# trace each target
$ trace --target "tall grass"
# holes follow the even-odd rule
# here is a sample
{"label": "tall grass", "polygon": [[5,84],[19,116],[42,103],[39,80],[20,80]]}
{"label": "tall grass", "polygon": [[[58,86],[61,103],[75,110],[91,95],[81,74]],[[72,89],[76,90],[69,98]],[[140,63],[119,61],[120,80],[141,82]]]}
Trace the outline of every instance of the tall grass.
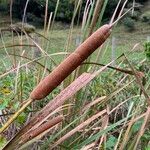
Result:
{"label": "tall grass", "polygon": [[[89,0],[85,7],[82,25],[78,27],[83,43],[78,47],[76,51],[69,56],[69,59],[65,57],[72,52],[70,48],[73,44],[74,30],[76,31],[74,24],[75,18],[78,14],[82,5],[82,0],[76,2],[73,16],[66,42],[62,47],[66,47],[65,52],[59,51],[52,53],[51,43],[52,41],[52,36],[47,34],[54,34],[55,18],[58,9],[59,1],[58,0],[56,6],[55,12],[50,14],[48,22],[47,23],[48,14],[47,9],[49,1],[45,1],[45,23],[42,32],[43,36],[41,36],[39,41],[34,40],[35,33],[30,35],[23,31],[25,35],[6,37],[10,40],[11,46],[5,39],[6,34],[1,32],[1,39],[3,55],[3,63],[5,67],[0,74],[0,99],[2,99],[2,104],[0,112],[1,132],[0,141],[3,141],[3,150],[26,149],[90,149],[136,149],[140,147],[144,149],[148,148],[149,139],[150,135],[149,122],[148,118],[150,113],[149,104],[149,97],[148,92],[150,87],[149,72],[149,68],[145,71],[139,70],[136,62],[129,58],[131,53],[137,45],[130,51],[105,65],[101,63],[102,58],[107,58],[105,52],[110,47],[109,42],[101,47],[100,51],[103,51],[103,56],[99,51],[97,61],[92,62],[92,57],[83,62],[88,56],[104,42],[101,32],[101,28],[89,38],[96,28],[99,28],[108,1],[95,1]],[[38,48],[41,52],[41,56],[33,59],[34,48]],[[56,57],[66,58],[65,63],[63,62],[57,67]],[[140,65],[145,67],[148,63],[139,59]],[[110,22],[112,24],[116,15],[118,5]],[[122,7],[120,14],[121,15],[127,0]],[[59,85],[69,75],[64,84]],[[111,66],[114,61],[116,62],[116,67]],[[144,79],[146,79],[146,84],[143,84]],[[37,87],[32,93],[32,89],[37,86]],[[5,62],[9,59],[10,63]],[[117,3],[119,6],[121,1]],[[98,36],[100,39],[96,40]],[[15,59],[15,66],[13,59]],[[47,77],[43,80],[46,75]]]}

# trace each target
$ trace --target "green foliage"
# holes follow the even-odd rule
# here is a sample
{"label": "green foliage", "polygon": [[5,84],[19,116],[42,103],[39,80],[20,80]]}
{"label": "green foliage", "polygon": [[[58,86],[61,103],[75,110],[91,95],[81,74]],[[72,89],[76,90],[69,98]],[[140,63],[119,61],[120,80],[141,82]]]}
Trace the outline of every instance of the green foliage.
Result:
{"label": "green foliage", "polygon": [[116,139],[115,137],[111,135],[108,139],[106,143],[106,149],[111,150],[113,149],[117,141],[117,137]]}
{"label": "green foliage", "polygon": [[[28,21],[30,21],[40,23],[43,21],[44,21],[45,8],[46,2],[45,0],[35,0],[33,1],[29,1],[27,9],[27,14],[26,16]],[[74,7],[74,3],[69,1],[70,0],[61,0],[58,7],[58,11],[56,16],[56,20],[64,21],[66,22],[70,22],[72,18]],[[13,14],[18,18],[22,19],[23,13],[24,13],[24,9],[26,1],[27,0],[15,0],[13,6]],[[56,4],[56,0],[51,0],[48,5],[48,12],[54,12],[55,10]]]}
{"label": "green foliage", "polygon": [[7,9],[6,5],[2,5],[1,3],[0,7],[0,11],[5,11]]}
{"label": "green foliage", "polygon": [[[140,8],[142,7],[135,7],[134,11],[129,11],[126,15],[126,19],[127,17],[131,18],[136,21],[140,20],[141,13],[142,15]],[[128,11],[132,6],[133,8],[133,3],[129,3],[127,7],[128,8],[124,8],[124,13]],[[140,4],[139,3],[139,5],[140,5]]]}
{"label": "green foliage", "polygon": [[[43,23],[44,19],[45,9],[46,1],[44,0],[33,0],[28,2],[27,13],[26,17],[29,22],[31,21],[34,23],[39,24]],[[66,22],[70,22],[72,18],[73,14],[74,6],[76,5],[77,1],[73,0],[62,0],[59,2],[58,11],[56,15],[56,20]],[[18,18],[21,19],[22,19],[23,14],[25,5],[26,4],[26,0],[14,0],[13,3],[13,16]],[[104,21],[109,19],[117,6],[118,0],[112,0],[114,1],[109,1],[109,2],[105,10],[104,17]],[[9,11],[9,1],[3,0],[1,0],[0,3],[0,11]],[[48,6],[48,12],[54,12],[55,10],[57,0],[50,0]],[[85,4],[86,6],[86,1],[82,1],[82,6],[79,19],[80,18],[82,18],[84,10]],[[149,0],[139,0],[135,2],[143,3]],[[130,1],[128,2],[132,4],[132,0],[128,0]],[[122,3],[123,5],[123,2]]]}
{"label": "green foliage", "polygon": [[132,13],[130,17],[135,20],[137,20],[135,21],[139,20],[140,12],[138,11],[134,11],[133,14]]}
{"label": "green foliage", "polygon": [[150,60],[150,42],[146,42],[148,43],[145,43],[144,48],[145,46],[145,53],[148,60]]}
{"label": "green foliage", "polygon": [[[44,0],[31,0],[33,1],[29,1],[27,9],[26,19],[30,22],[30,21],[37,24],[41,24],[44,22],[44,18],[46,1]],[[71,0],[61,0],[60,2],[59,0],[58,11],[56,15],[56,19],[57,21],[70,22],[72,18],[74,10],[74,6],[76,5],[77,1]],[[26,1],[27,0],[14,0],[13,5],[13,16],[18,17],[16,18],[22,19],[23,14]],[[109,20],[115,9],[117,5],[118,1],[119,0],[112,0],[114,1],[109,1],[109,2],[105,10],[103,21],[105,21]],[[57,0],[50,0],[48,4],[48,12],[54,12],[56,6]],[[86,3],[86,1],[83,1],[79,18],[82,18],[84,10]],[[135,14],[134,17],[137,17],[137,14]],[[142,2],[139,0],[140,4]],[[132,1],[128,1],[131,2],[132,4]],[[74,20],[77,21],[77,19]],[[122,3],[123,5],[123,2]]]}
{"label": "green foliage", "polygon": [[136,122],[132,127],[131,131],[134,133],[138,132],[141,127],[141,126],[143,122],[143,120],[140,120]]}
{"label": "green foliage", "polygon": [[[148,129],[147,129],[144,134],[141,138],[142,145],[142,149],[149,150],[150,150],[149,139],[150,141],[150,130]],[[146,145],[147,145],[147,146],[146,147]]]}
{"label": "green foliage", "polygon": [[0,148],[2,148],[7,142],[7,140],[3,137],[5,136],[1,136],[0,134]]}
{"label": "green foliage", "polygon": [[141,17],[141,19],[142,21],[147,23],[150,24],[150,11],[148,11],[144,13]]}
{"label": "green foliage", "polygon": [[9,106],[10,103],[12,98],[13,93],[12,92],[12,88],[14,83],[13,79],[14,77],[15,76],[12,75],[8,76],[4,79],[0,81],[0,110],[2,110]]}
{"label": "green foliage", "polygon": [[148,146],[144,149],[146,150],[150,150],[150,146]]}
{"label": "green foliage", "polygon": [[43,22],[42,18],[37,17],[37,16],[32,13],[28,12],[27,14],[27,18],[28,22],[32,22],[33,25],[41,25]]}
{"label": "green foliage", "polygon": [[6,0],[0,0],[0,11],[7,11],[8,3],[8,1]]}
{"label": "green foliage", "polygon": [[22,124],[26,121],[27,117],[27,114],[23,112],[24,113],[22,113],[17,117],[16,121],[18,124]]}
{"label": "green foliage", "polygon": [[128,17],[127,17],[123,19],[123,23],[125,27],[127,30],[128,31],[134,31],[135,29],[135,22],[132,18]]}
{"label": "green foliage", "polygon": [[144,3],[145,2],[150,1],[148,0],[136,0],[136,2]]}

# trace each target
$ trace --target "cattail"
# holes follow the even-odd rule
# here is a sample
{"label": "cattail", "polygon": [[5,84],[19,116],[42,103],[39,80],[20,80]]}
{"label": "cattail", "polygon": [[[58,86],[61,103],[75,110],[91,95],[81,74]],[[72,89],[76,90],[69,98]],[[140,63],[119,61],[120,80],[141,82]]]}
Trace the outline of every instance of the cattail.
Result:
{"label": "cattail", "polygon": [[30,97],[34,100],[39,100],[44,98],[58,86],[65,78],[69,75],[90,55],[100,46],[102,45],[109,36],[111,32],[111,25],[104,25],[95,32],[86,40],[71,54],[57,67],[46,77],[42,80],[32,92],[30,95]]}
{"label": "cattail", "polygon": [[63,121],[63,116],[61,115],[59,116],[58,116],[52,119],[41,125],[41,126],[36,129],[30,131],[23,135],[21,139],[21,143],[25,143],[29,141],[45,131],[59,123]]}

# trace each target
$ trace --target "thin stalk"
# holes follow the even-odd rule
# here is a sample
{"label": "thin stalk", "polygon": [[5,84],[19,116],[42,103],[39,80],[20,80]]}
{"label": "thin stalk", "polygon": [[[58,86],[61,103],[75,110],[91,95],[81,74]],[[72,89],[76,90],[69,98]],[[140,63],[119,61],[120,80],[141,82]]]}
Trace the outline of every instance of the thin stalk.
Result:
{"label": "thin stalk", "polygon": [[29,1],[30,0],[27,0],[25,6],[23,15],[22,22],[22,27],[24,22],[25,24],[25,20],[27,8]]}
{"label": "thin stalk", "polygon": [[99,19],[97,25],[98,27],[101,26],[102,19],[107,5],[108,4],[108,0],[105,0],[103,5]]}
{"label": "thin stalk", "polygon": [[29,98],[25,104],[11,117],[5,124],[1,129],[0,127],[0,134],[5,130],[6,130],[9,125],[23,112],[25,108],[27,108],[33,101],[33,100]]}
{"label": "thin stalk", "polygon": [[94,29],[94,28],[96,25],[99,15],[99,13],[100,13],[103,2],[103,0],[97,0],[97,1],[94,12],[93,16],[90,27],[89,36],[93,33]]}
{"label": "thin stalk", "polygon": [[54,23],[58,9],[59,4],[60,0],[57,0],[57,1],[54,14],[52,22],[51,29],[53,29]]}
{"label": "thin stalk", "polygon": [[47,20],[48,10],[48,2],[50,1],[46,0],[45,15],[44,22],[44,37],[46,33]]}
{"label": "thin stalk", "polygon": [[10,0],[10,21],[12,25],[12,12],[13,0]]}

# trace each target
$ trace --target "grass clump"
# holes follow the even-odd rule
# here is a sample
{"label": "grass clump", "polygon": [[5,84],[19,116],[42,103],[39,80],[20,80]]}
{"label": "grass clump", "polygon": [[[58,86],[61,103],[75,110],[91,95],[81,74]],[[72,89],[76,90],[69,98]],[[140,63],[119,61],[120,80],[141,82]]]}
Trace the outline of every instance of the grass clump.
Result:
{"label": "grass clump", "polygon": [[135,22],[131,17],[127,17],[123,19],[123,23],[126,30],[129,31],[134,31],[135,29]]}
{"label": "grass clump", "polygon": [[14,32],[22,33],[24,30],[26,33],[30,33],[35,32],[35,27],[34,26],[27,23],[18,22],[18,23],[13,24],[10,26],[13,31],[14,29]]}
{"label": "grass clump", "polygon": [[143,15],[142,13],[141,19],[142,21],[149,24],[150,26],[150,11],[146,11]]}

